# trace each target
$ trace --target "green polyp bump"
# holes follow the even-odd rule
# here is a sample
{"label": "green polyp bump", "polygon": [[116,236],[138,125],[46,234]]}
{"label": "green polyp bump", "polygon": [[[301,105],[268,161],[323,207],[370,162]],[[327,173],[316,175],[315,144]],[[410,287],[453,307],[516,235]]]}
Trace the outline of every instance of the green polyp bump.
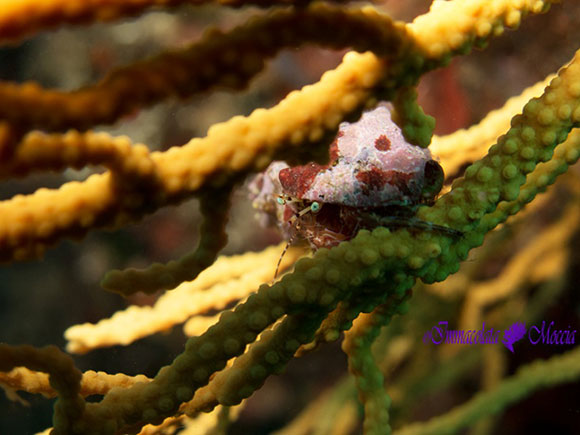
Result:
{"label": "green polyp bump", "polygon": [[332,268],[327,271],[325,275],[325,279],[327,283],[333,285],[333,284],[337,284],[340,282],[341,278],[341,274],[339,270],[335,268]]}
{"label": "green polyp bump", "polygon": [[477,178],[480,182],[485,183],[489,182],[492,178],[494,174],[494,172],[492,168],[488,167],[483,167],[478,171],[477,176]]}
{"label": "green polyp bump", "polygon": [[505,166],[502,171],[502,176],[507,180],[513,179],[518,173],[518,171],[517,167],[513,164],[510,163],[506,165]]}
{"label": "green polyp bump", "polygon": [[518,144],[515,140],[511,139],[507,139],[504,143],[502,149],[505,154],[511,154],[515,153],[518,149]]}
{"label": "green polyp bump", "polygon": [[265,328],[268,324],[269,322],[268,316],[264,313],[260,311],[259,311],[252,313],[249,318],[248,325],[251,329],[256,330],[261,330]]}
{"label": "green polyp bump", "polygon": [[369,266],[375,263],[379,257],[379,256],[376,250],[367,248],[362,251],[361,260],[365,265]]}
{"label": "green polyp bump", "polygon": [[530,146],[525,146],[527,147],[523,147],[520,152],[520,156],[524,159],[529,160],[533,159],[535,157],[535,153],[534,148],[533,148]]}
{"label": "green polyp bump", "polygon": [[460,221],[465,218],[464,217],[464,212],[461,207],[457,206],[454,206],[449,209],[448,214],[449,219],[453,222],[454,221]]}
{"label": "green polyp bump", "polygon": [[522,129],[522,133],[521,136],[523,140],[527,142],[531,142],[535,140],[535,133],[534,129],[528,126],[527,126]]}
{"label": "green polyp bump", "polygon": [[425,148],[430,144],[435,126],[435,119],[428,115],[426,115],[421,107],[417,102],[417,93],[415,87],[407,87],[400,90],[397,94],[393,102],[394,108],[392,119],[401,129],[406,140],[410,143]]}
{"label": "green polyp bump", "polygon": [[255,380],[261,380],[265,378],[268,374],[268,373],[265,367],[259,364],[255,364],[257,365],[252,366],[250,370],[249,371],[250,377]]}

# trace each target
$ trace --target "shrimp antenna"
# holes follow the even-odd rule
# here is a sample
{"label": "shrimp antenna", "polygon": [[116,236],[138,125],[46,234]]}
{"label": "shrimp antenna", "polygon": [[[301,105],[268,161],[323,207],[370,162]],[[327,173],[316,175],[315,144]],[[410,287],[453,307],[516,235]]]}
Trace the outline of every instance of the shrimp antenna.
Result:
{"label": "shrimp antenna", "polygon": [[[277,277],[280,265],[283,258],[288,249],[292,244],[295,238],[297,231],[300,227],[299,219],[307,213],[311,212],[314,213],[318,213],[323,204],[313,201],[310,205],[295,213],[288,221],[291,225],[293,230],[293,234],[290,237],[278,261],[275,272],[274,279]],[[280,205],[284,205],[287,203],[302,203],[302,201],[293,199],[290,197],[285,197],[282,195],[278,195],[277,201]]]}
{"label": "shrimp antenna", "polygon": [[279,268],[282,260],[287,251],[294,241],[295,240],[295,236],[300,225],[298,219],[301,216],[297,215],[292,217],[289,221],[292,225],[292,233],[289,238],[282,252],[277,264],[275,272],[274,279],[276,279],[278,274]]}
{"label": "shrimp antenna", "polygon": [[287,251],[293,242],[294,240],[294,236],[291,236],[285,246],[284,249],[281,254],[277,264],[275,272],[274,279],[276,279],[278,274],[279,268],[282,260]]}

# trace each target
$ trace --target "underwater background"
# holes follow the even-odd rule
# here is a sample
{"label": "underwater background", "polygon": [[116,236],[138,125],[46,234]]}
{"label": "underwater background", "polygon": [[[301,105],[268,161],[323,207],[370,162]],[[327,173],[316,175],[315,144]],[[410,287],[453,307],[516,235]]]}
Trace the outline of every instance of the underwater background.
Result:
{"label": "underwater background", "polygon": [[[427,420],[469,399],[488,380],[513,375],[518,366],[570,350],[567,346],[535,346],[522,342],[513,354],[499,344],[494,352],[483,347],[449,346],[445,352],[421,342],[422,334],[442,319],[459,328],[466,309],[469,289],[506,280],[516,289],[509,295],[481,309],[479,320],[502,330],[515,320],[553,321],[562,329],[580,330],[580,224],[575,220],[567,237],[542,254],[538,269],[552,259],[559,264],[526,280],[507,275],[505,266],[522,254],[548,228],[567,224],[564,210],[579,199],[580,171],[576,165],[544,194],[549,198],[517,221],[507,223],[488,236],[484,245],[471,253],[458,275],[433,286],[416,284],[407,315],[396,317],[376,345],[391,364],[386,371],[387,390],[393,399],[390,421],[395,429],[406,422]],[[106,272],[114,268],[143,267],[155,261],[166,262],[187,252],[196,245],[201,217],[196,200],[187,201],[177,206],[167,207],[122,230],[92,232],[80,242],[64,241],[47,250],[42,259],[0,266],[0,343],[67,346],[63,332],[74,324],[98,321],[129,305],[153,305],[158,295],[135,294],[126,299],[101,290],[98,284]],[[111,69],[197,40],[210,24],[229,30],[257,12],[255,8],[229,9],[210,4],[153,12],[119,22],[66,27],[41,33],[17,45],[0,47],[0,80],[22,82],[32,79],[45,87],[73,90],[98,80]],[[566,0],[546,14],[528,17],[517,31],[506,31],[484,50],[453,59],[448,67],[426,74],[419,87],[419,99],[425,111],[437,119],[435,134],[444,135],[479,122],[486,114],[559,68],[572,57],[580,39],[580,3]],[[345,52],[310,47],[283,51],[241,92],[221,91],[195,96],[183,102],[170,100],[128,115],[114,125],[97,128],[115,135],[128,135],[133,141],[147,144],[153,151],[183,145],[192,137],[204,136],[210,126],[236,115],[247,115],[257,107],[271,107],[292,90],[317,81],[323,72],[337,66]],[[272,376],[249,400],[239,416],[226,431],[230,434],[270,434],[285,427],[322,393],[346,384],[347,361],[337,341],[291,361],[284,375]],[[464,433],[578,433],[580,429],[580,384],[576,382],[542,390]],[[179,325],[124,346],[113,346],[73,357],[79,369],[154,376],[160,367],[169,364],[183,349],[185,335]],[[231,255],[260,250],[282,241],[276,229],[258,226],[243,182],[234,193],[228,228],[229,242],[220,254]],[[54,399],[18,392],[27,405],[0,394],[0,434],[15,435],[36,433],[50,426]],[[71,180],[82,180],[102,167],[85,168],[0,182],[0,201],[33,192],[40,187],[55,188]],[[392,0],[377,5],[395,18],[408,21],[427,11],[431,2]],[[356,421],[342,433],[361,433],[361,423]],[[355,415],[362,413],[353,394],[343,401],[352,403]],[[448,176],[447,182],[461,175],[465,167]],[[396,345],[400,346],[399,357],[387,353]],[[338,406],[328,414],[336,416],[342,408]]]}

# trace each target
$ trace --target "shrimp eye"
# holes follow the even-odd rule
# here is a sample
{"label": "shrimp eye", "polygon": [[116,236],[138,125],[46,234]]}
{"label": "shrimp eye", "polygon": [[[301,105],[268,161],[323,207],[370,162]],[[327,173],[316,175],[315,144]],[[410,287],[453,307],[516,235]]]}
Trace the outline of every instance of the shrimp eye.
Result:
{"label": "shrimp eye", "polygon": [[287,204],[286,203],[286,201],[282,196],[278,196],[276,200],[278,204],[283,205]]}
{"label": "shrimp eye", "polygon": [[312,205],[311,203],[310,208],[313,213],[318,213],[316,212],[320,211],[321,206],[318,202],[314,201],[316,202],[312,202]]}

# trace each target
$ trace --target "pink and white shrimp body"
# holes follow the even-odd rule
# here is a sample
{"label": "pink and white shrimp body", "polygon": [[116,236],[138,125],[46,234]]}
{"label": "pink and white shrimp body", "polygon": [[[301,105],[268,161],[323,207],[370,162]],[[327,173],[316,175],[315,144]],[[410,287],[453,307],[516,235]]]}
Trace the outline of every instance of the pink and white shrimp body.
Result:
{"label": "pink and white shrimp body", "polygon": [[[381,225],[381,218],[393,213],[410,212],[419,204],[432,201],[441,188],[443,177],[442,169],[431,157],[429,150],[406,142],[401,130],[391,119],[390,105],[382,103],[372,110],[365,112],[357,122],[340,124],[337,136],[329,148],[330,158],[327,165],[311,163],[302,166],[290,167],[285,162],[273,162],[264,173],[257,175],[251,184],[254,207],[268,215],[269,222],[276,221],[286,235],[292,235],[293,228],[308,240],[314,248],[334,246],[343,240],[350,240],[360,228],[371,228]],[[320,212],[300,214],[296,203],[303,207],[316,203],[322,206]],[[279,195],[295,199],[295,202],[277,202]],[[298,226],[290,223],[293,216],[300,221]]]}
{"label": "pink and white shrimp body", "polygon": [[309,164],[280,170],[279,177],[284,193],[300,199],[356,207],[378,207],[396,204],[403,205],[416,204],[422,200],[422,191],[425,180],[425,167],[428,162],[432,162],[430,151],[411,144],[406,141],[400,128],[392,121],[390,111],[387,105],[383,104],[370,111],[365,112],[356,123],[343,122],[339,127],[338,135],[330,147],[330,161],[328,165]]}

